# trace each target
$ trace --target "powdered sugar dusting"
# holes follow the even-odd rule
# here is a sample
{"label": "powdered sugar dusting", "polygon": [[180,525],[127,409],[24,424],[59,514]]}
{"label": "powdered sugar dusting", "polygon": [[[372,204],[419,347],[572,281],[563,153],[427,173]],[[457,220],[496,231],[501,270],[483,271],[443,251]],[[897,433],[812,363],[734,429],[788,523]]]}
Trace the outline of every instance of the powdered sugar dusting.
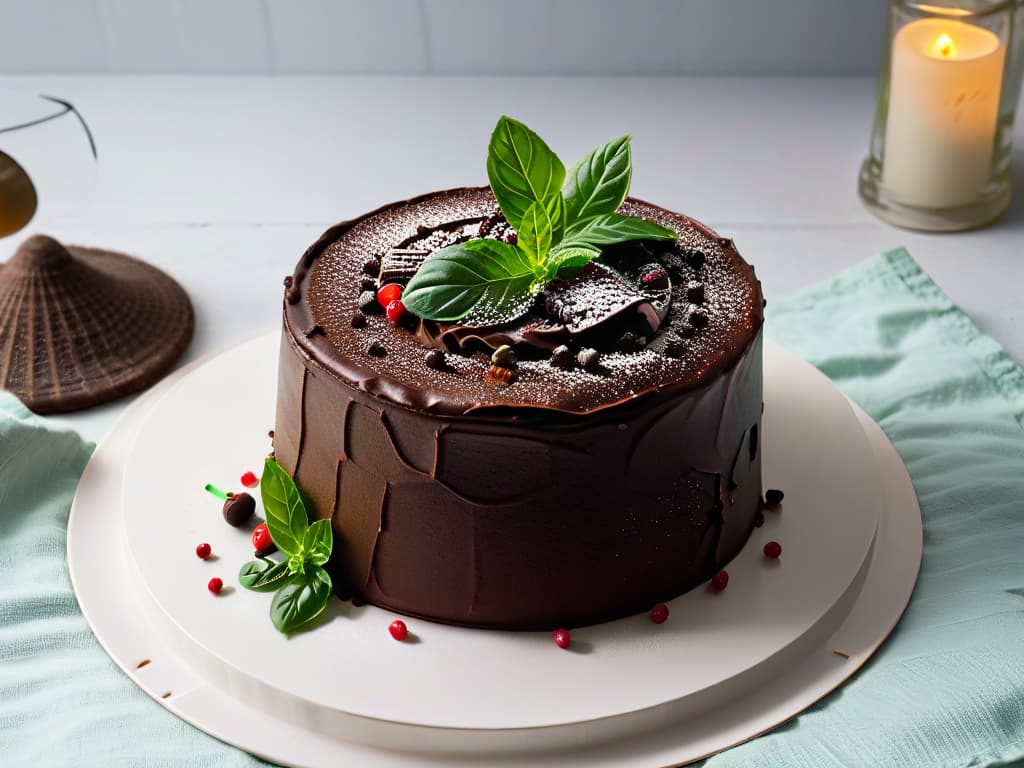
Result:
{"label": "powdered sugar dusting", "polygon": [[[471,188],[443,192],[388,208],[359,220],[324,249],[307,273],[295,275],[304,281],[302,299],[329,344],[318,344],[315,353],[374,372],[372,389],[377,395],[404,405],[410,400],[400,393],[414,390],[427,412],[462,413],[490,408],[534,406],[574,413],[585,413],[615,405],[652,390],[694,386],[740,357],[755,337],[763,319],[760,288],[751,269],[728,243],[691,219],[630,198],[619,210],[673,228],[680,236],[677,252],[664,258],[672,283],[672,307],[659,333],[639,352],[602,352],[597,371],[561,370],[540,359],[520,361],[517,380],[508,386],[488,379],[489,356],[481,352],[468,356],[447,352],[445,369],[437,371],[424,364],[427,349],[409,331],[393,325],[383,315],[369,314],[363,328],[352,328],[351,317],[357,308],[365,261],[396,247],[434,249],[477,236],[482,221],[497,209],[489,188]],[[683,352],[678,358],[664,353],[670,333],[684,337]],[[687,299],[687,284],[704,283],[704,301],[696,303]],[[378,338],[387,352],[380,358],[367,353],[369,340]],[[703,258],[686,258],[687,250],[703,253]],[[705,316],[698,329],[693,313]]]}

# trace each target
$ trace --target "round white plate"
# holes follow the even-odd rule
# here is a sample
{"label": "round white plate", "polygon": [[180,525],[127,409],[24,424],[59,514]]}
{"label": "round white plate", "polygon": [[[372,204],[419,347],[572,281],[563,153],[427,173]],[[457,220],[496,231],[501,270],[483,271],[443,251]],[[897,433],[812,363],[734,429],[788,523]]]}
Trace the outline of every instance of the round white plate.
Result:
{"label": "round white plate", "polygon": [[[693,760],[755,735],[790,717],[830,691],[864,662],[898,620],[912,589],[920,558],[920,518],[912,488],[898,457],[869,419],[865,433],[846,401],[819,372],[771,343],[766,347],[765,484],[788,491],[783,512],[772,513],[730,568],[730,587],[719,595],[700,587],[672,602],[669,622],[655,627],[643,615],[574,631],[575,654],[557,650],[547,633],[512,633],[461,629],[410,620],[420,643],[396,644],[385,632],[392,613],[333,602],[330,615],[316,630],[286,638],[272,629],[267,613],[271,596],[237,589],[215,598],[204,589],[214,574],[233,585],[239,565],[252,556],[247,534],[222,523],[218,502],[201,491],[206,481],[229,486],[245,468],[257,469],[269,445],[266,435],[273,413],[277,332],[234,347],[155,391],[131,408],[98,451],[83,477],[69,523],[69,561],[80,602],[97,635],[124,670],[177,714],[231,743],[278,762],[318,766],[358,751],[361,765],[408,764],[411,759],[452,765],[458,752],[465,761],[571,765],[662,765]],[[123,558],[100,567],[88,559],[100,532],[124,540]],[[772,538],[784,546],[781,562],[767,561],[759,551]],[[219,560],[200,562],[193,553],[197,541],[211,542]],[[138,593],[113,595],[112,582],[139,584]],[[127,627],[124,618],[141,611],[152,620]],[[887,572],[886,590],[875,584],[879,571]],[[365,752],[356,743],[384,748]],[[574,752],[552,752],[571,744]]]}

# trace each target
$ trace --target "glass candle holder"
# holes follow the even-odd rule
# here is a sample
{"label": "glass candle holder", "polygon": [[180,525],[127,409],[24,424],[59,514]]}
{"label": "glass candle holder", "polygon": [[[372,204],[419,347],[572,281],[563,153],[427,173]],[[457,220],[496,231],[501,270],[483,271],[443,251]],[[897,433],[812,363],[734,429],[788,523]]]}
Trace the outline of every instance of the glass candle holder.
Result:
{"label": "glass candle holder", "polygon": [[870,147],[859,174],[859,193],[866,206],[880,218],[898,226],[929,231],[954,231],[983,226],[1004,213],[1010,201],[1013,124],[1024,72],[1024,0],[932,0],[928,2],[892,0],[889,16],[888,41],[880,79],[878,101]]}

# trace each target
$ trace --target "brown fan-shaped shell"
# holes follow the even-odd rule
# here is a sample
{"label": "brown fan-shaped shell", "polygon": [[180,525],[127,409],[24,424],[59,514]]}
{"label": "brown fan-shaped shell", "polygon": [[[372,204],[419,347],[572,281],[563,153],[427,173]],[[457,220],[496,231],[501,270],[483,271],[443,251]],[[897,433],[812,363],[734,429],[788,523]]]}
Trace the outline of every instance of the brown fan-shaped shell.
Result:
{"label": "brown fan-shaped shell", "polygon": [[51,238],[39,235],[29,238],[6,264],[0,266],[0,388],[11,390],[30,408],[39,413],[63,412],[87,408],[147,387],[159,379],[183,353],[192,336],[194,321],[191,302],[179,284],[159,269],[129,256],[102,250],[73,246],[65,247]]}

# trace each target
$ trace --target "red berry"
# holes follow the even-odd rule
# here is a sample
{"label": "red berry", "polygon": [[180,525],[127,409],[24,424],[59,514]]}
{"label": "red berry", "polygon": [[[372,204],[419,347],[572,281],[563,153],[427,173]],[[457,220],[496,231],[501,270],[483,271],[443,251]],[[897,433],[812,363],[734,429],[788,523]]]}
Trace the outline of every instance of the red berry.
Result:
{"label": "red berry", "polygon": [[253,531],[251,539],[254,548],[258,553],[272,546],[273,542],[268,530],[265,521],[256,526]]}
{"label": "red berry", "polygon": [[569,631],[565,629],[557,629],[552,634],[553,639],[558,648],[567,649],[571,646],[571,635]]}
{"label": "red berry", "polygon": [[208,583],[208,588],[210,592],[216,595],[220,593],[223,587],[223,581],[217,577],[213,577]]}
{"label": "red berry", "polygon": [[210,544],[206,543],[200,543],[196,548],[196,553],[197,557],[203,560],[207,559],[211,554],[212,550]]}
{"label": "red berry", "polygon": [[247,471],[241,476],[240,480],[243,486],[251,488],[256,486],[259,482],[258,478],[252,471]]}
{"label": "red berry", "polygon": [[715,574],[712,579],[712,585],[717,591],[725,590],[729,582],[729,573],[725,570],[721,570]]}
{"label": "red berry", "polygon": [[650,618],[653,623],[658,624],[664,623],[667,619],[669,615],[669,610],[667,605],[663,604],[657,604],[650,610]]}
{"label": "red berry", "polygon": [[782,552],[782,546],[776,541],[771,541],[764,545],[763,551],[765,556],[769,558],[779,558]]}
{"label": "red berry", "polygon": [[408,635],[408,628],[404,621],[400,620],[395,620],[390,624],[388,628],[391,635],[396,641],[405,641]]}
{"label": "red berry", "polygon": [[387,308],[390,303],[400,298],[402,294],[402,288],[399,284],[393,283],[389,283],[379,288],[376,294],[377,302],[383,307]]}
{"label": "red berry", "polygon": [[403,302],[397,299],[395,299],[387,304],[386,309],[386,315],[391,322],[397,323],[402,318],[405,313],[405,306]]}
{"label": "red berry", "polygon": [[641,275],[641,284],[648,285],[664,280],[666,276],[665,272],[659,269],[653,269]]}

